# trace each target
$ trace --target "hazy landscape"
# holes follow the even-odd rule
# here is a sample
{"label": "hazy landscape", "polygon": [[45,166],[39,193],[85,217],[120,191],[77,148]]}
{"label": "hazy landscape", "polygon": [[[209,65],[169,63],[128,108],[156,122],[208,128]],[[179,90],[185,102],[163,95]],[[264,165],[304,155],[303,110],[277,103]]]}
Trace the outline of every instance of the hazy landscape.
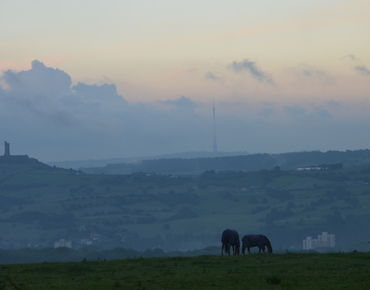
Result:
{"label": "hazy landscape", "polygon": [[[370,211],[370,0],[253,1],[249,0],[181,0],[99,1],[65,0],[61,1],[2,1],[0,5],[0,119],[0,149],[5,151],[0,156],[0,289],[340,289],[369,289]],[[221,254],[232,246],[237,254],[241,240],[241,255]]]}
{"label": "hazy landscape", "polygon": [[[208,158],[209,169],[200,174],[180,175],[150,171],[125,174],[87,174],[81,170],[65,169],[49,166],[27,156],[0,156],[0,169],[1,210],[0,219],[1,235],[0,246],[5,249],[54,247],[54,243],[62,239],[71,241],[74,249],[93,246],[97,249],[111,249],[118,247],[140,251],[159,249],[165,252],[194,250],[220,245],[220,235],[225,228],[235,228],[241,236],[261,232],[269,238],[275,250],[301,251],[306,236],[315,237],[323,232],[336,235],[335,247],[317,250],[331,251],[368,250],[370,195],[370,175],[369,150],[354,151],[321,153],[317,152],[291,153],[295,157],[287,158],[288,154],[270,156],[271,160],[265,155],[251,155],[235,157],[222,157],[222,164],[228,164],[223,171],[216,171],[212,169],[218,158]],[[252,171],[239,170],[252,166],[243,158],[254,158],[254,166],[262,166],[263,162],[275,162],[279,157],[286,159],[291,169],[287,170],[273,163],[263,169]],[[181,163],[189,161],[185,159],[158,159],[156,164],[159,172],[162,163],[174,162],[178,173]],[[308,160],[319,162],[312,156],[320,156],[322,161],[337,161],[333,163],[310,164]]]}

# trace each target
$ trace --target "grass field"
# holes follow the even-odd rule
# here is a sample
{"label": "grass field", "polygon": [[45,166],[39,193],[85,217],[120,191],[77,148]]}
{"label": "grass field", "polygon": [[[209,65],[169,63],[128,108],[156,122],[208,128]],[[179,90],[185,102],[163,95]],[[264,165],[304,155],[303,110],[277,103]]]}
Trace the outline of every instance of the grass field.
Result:
{"label": "grass field", "polygon": [[158,258],[145,258],[108,261],[84,261],[73,263],[47,263],[10,265],[0,266],[0,289],[123,289],[316,289],[370,289],[370,253],[351,252],[353,253],[305,254],[290,253],[280,254],[256,254],[241,256],[213,256]]}

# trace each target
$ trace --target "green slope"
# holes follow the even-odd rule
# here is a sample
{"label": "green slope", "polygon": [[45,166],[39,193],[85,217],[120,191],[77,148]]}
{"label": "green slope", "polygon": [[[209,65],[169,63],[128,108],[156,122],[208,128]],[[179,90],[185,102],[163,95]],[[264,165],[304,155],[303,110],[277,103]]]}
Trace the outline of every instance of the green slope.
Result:
{"label": "green slope", "polygon": [[368,229],[370,206],[370,164],[334,170],[301,172],[291,171],[266,171],[219,174],[209,171],[199,176],[177,176],[136,174],[126,175],[87,175],[77,171],[55,169],[31,160],[30,164],[11,165],[1,165],[9,173],[0,175],[0,247],[44,246],[52,246],[54,241],[62,238],[72,240],[75,246],[80,246],[77,242],[83,239],[91,239],[91,234],[96,233],[94,245],[111,248],[118,246],[143,250],[158,247],[167,251],[200,248],[219,244],[220,234],[225,228],[235,228],[241,236],[252,233],[263,233],[269,237],[275,248],[300,248],[305,237],[309,235],[315,237],[323,231],[337,235],[337,249],[346,249],[356,247],[358,242],[369,238]]}

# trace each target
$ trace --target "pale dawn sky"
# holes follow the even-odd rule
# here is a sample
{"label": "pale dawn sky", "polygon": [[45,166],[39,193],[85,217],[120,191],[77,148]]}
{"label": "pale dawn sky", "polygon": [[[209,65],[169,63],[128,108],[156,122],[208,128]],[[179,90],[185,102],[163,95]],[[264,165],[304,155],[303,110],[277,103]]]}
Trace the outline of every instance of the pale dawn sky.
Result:
{"label": "pale dawn sky", "polygon": [[179,152],[212,150],[212,100],[216,105],[218,142],[221,151],[280,152],[311,150],[329,150],[364,149],[370,147],[370,113],[370,1],[328,0],[323,1],[263,0],[258,1],[238,0],[223,1],[196,0],[75,1],[6,0],[0,2],[0,133],[11,145],[15,154],[28,154],[43,161],[142,156]]}

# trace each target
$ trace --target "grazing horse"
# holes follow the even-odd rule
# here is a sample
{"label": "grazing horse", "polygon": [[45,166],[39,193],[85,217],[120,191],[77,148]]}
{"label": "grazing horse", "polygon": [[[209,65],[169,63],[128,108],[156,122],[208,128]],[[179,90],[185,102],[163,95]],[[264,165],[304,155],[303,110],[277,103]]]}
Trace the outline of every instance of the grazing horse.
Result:
{"label": "grazing horse", "polygon": [[256,247],[256,245],[259,249],[259,254],[261,251],[265,252],[265,245],[268,249],[268,253],[272,253],[273,252],[270,241],[268,240],[266,236],[262,235],[245,235],[242,239],[242,253],[245,254],[245,250],[247,247],[249,255],[250,253],[250,248],[252,247]]}
{"label": "grazing horse", "polygon": [[233,255],[239,255],[240,247],[240,242],[238,233],[234,230],[226,229],[227,230],[223,231],[221,241],[222,242],[222,246],[221,255],[223,255],[223,251],[225,247],[225,253],[228,253],[230,256],[230,246],[232,246],[233,250]]}

